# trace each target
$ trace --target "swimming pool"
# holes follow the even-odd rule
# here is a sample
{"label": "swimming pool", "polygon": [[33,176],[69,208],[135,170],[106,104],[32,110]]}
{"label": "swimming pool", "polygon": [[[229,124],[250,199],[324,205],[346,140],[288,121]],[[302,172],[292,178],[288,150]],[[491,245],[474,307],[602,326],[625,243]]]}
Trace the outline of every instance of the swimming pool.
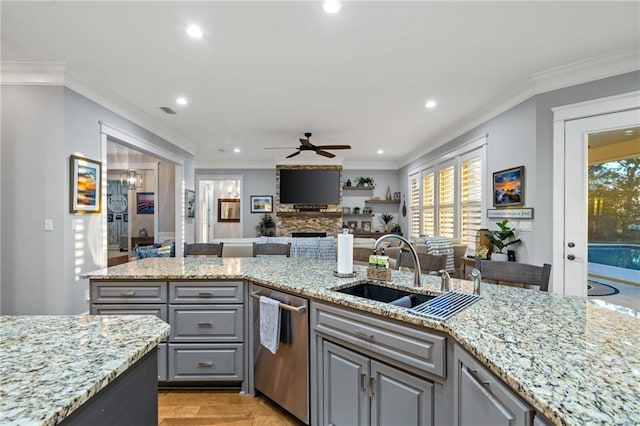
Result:
{"label": "swimming pool", "polygon": [[588,246],[588,261],[595,263],[619,267],[629,269],[640,270],[640,245],[628,244],[602,244],[590,243]]}

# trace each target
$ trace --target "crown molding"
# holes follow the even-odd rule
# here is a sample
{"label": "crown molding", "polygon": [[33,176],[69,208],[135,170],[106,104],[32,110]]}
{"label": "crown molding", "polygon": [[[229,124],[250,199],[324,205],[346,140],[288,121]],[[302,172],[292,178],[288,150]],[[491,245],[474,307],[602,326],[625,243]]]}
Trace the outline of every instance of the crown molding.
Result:
{"label": "crown molding", "polygon": [[57,85],[66,87],[107,109],[193,155],[194,147],[192,143],[180,135],[170,130],[143,111],[136,107],[120,96],[86,79],[76,71],[64,63],[52,62],[48,63],[28,62],[0,62],[0,84],[5,85]]}
{"label": "crown molding", "polygon": [[268,161],[258,160],[254,161],[237,159],[232,161],[227,158],[206,158],[195,156],[195,169],[269,169],[274,168],[278,165],[298,165],[302,164],[309,165],[321,165],[319,166],[336,165],[341,166],[345,169],[358,170],[398,170],[399,168],[397,161],[352,161],[342,158],[337,157],[332,160],[328,160],[309,158],[302,158],[298,157],[290,159],[272,159]]}
{"label": "crown molding", "polygon": [[640,50],[637,45],[613,52],[532,74],[526,79],[515,86],[508,95],[497,99],[484,110],[478,111],[451,126],[444,132],[434,138],[435,142],[430,142],[429,147],[405,157],[399,163],[399,167],[403,167],[415,160],[431,152],[458,137],[468,132],[535,95],[613,76],[640,70]]}

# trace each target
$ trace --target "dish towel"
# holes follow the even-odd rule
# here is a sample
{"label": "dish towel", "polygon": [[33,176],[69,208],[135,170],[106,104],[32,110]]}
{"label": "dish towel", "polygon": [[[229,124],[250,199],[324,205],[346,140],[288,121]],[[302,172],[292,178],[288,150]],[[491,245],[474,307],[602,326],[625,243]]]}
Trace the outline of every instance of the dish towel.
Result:
{"label": "dish towel", "polygon": [[264,296],[260,296],[260,343],[275,355],[277,351],[279,342],[280,320],[280,314],[279,301]]}

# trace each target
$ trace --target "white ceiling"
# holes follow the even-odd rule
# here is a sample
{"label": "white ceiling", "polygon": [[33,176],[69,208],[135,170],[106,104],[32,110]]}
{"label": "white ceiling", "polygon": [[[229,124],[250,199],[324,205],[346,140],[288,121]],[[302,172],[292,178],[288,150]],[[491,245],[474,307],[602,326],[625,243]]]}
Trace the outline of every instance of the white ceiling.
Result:
{"label": "white ceiling", "polygon": [[[113,109],[195,154],[196,167],[270,167],[285,160],[306,131],[313,131],[313,144],[352,144],[352,151],[336,151],[337,157],[330,161],[306,151],[293,159],[299,164],[318,160],[351,168],[396,168],[440,145],[496,113],[552,85],[540,84],[544,78],[561,74],[564,66],[572,64],[569,71],[591,63],[607,66],[607,56],[622,51],[636,59],[640,48],[640,2],[399,2],[363,1],[345,2],[338,15],[325,14],[320,1],[276,2],[14,2],[2,1],[1,61],[64,62],[67,74],[82,82],[83,94],[100,93]],[[199,23],[205,35],[200,41],[188,38],[184,31],[188,23]],[[439,102],[436,109],[428,112],[423,105],[429,97]],[[174,99],[181,94],[190,100],[186,107],[177,106]],[[166,105],[178,112],[171,117],[158,109]],[[264,147],[292,147],[288,150],[265,150]],[[575,83],[588,74],[575,73]]]}

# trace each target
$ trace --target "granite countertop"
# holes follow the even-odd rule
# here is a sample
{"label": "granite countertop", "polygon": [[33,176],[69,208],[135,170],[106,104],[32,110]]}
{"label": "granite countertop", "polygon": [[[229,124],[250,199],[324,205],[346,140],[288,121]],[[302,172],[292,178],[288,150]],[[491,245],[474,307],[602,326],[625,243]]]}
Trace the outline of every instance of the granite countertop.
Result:
{"label": "granite countertop", "polygon": [[[405,309],[332,291],[366,280],[366,267],[353,266],[357,276],[347,279],[332,276],[335,263],[304,259],[266,258],[181,258],[145,259],[86,274],[85,278],[102,279],[249,279],[257,283],[320,300],[364,311],[387,318],[437,330],[449,335],[506,382],[524,399],[555,424],[581,425],[588,424],[640,424],[640,313],[626,308],[591,301],[584,297],[566,296],[483,283],[481,287],[482,300],[443,323],[407,313]],[[412,286],[413,274],[393,271],[391,286]],[[424,276],[422,293],[438,293],[440,277]],[[473,283],[463,280],[451,279],[452,290],[471,292]]]}
{"label": "granite countertop", "polygon": [[169,325],[153,315],[109,316],[73,315],[67,316],[0,316],[0,425],[53,425],[59,423],[150,351],[169,333]]}

